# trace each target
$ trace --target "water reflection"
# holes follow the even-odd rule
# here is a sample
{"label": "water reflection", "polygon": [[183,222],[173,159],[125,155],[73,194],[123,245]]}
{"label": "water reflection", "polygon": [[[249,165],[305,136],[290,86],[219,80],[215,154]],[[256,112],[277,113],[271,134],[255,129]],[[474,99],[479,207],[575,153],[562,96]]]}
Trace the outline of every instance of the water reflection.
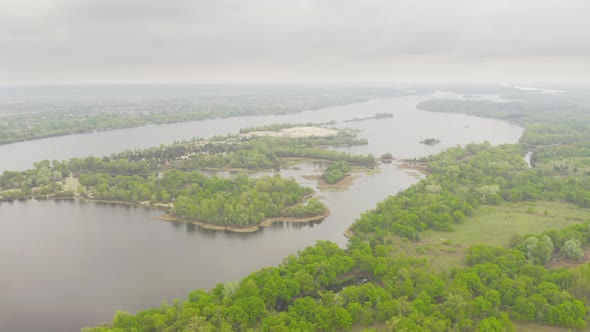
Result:
{"label": "water reflection", "polygon": [[321,220],[302,222],[279,222],[273,223],[272,228],[291,229],[298,230],[296,229],[309,228],[313,228],[322,223],[326,219],[321,219]]}
{"label": "water reflection", "polygon": [[196,225],[192,224],[186,224],[186,230],[188,234],[193,233],[197,231],[198,231],[198,227]]}

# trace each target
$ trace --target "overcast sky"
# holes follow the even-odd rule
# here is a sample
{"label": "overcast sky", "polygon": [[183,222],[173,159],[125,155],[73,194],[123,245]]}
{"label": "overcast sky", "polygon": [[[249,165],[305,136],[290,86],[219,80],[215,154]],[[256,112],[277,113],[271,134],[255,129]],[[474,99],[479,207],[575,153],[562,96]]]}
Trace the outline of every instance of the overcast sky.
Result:
{"label": "overcast sky", "polygon": [[586,0],[335,0],[271,0],[265,1],[223,0],[0,0],[0,85],[103,83],[281,82],[428,82],[432,81],[495,82],[588,82],[590,74],[590,1]]}

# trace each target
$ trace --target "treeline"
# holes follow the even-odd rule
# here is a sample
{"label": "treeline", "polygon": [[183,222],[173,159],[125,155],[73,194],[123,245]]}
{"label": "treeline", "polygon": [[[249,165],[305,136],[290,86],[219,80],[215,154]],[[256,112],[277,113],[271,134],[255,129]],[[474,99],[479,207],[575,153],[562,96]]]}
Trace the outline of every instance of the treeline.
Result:
{"label": "treeline", "polygon": [[35,196],[73,196],[73,192],[65,190],[61,182],[69,175],[70,171],[67,162],[51,161],[46,160],[34,164],[34,168],[24,171],[4,171],[0,176],[0,201],[10,201],[18,199],[26,199]]}
{"label": "treeline", "polygon": [[52,161],[45,160],[34,164],[34,168],[22,172],[16,171],[5,171],[0,177],[0,188],[5,189],[10,189],[19,188],[24,186],[31,187],[37,187],[50,184],[51,183],[62,179],[69,174],[69,169],[66,162]]}
{"label": "treeline", "polygon": [[573,224],[563,229],[546,231],[539,235],[529,234],[522,236],[517,234],[512,237],[510,243],[511,246],[520,250],[526,254],[527,258],[538,264],[546,264],[553,260],[568,260],[571,262],[580,262],[585,258],[584,247],[587,247],[590,241],[590,225],[587,223]]}
{"label": "treeline", "polygon": [[[143,126],[151,124],[162,124],[210,119],[218,117],[219,115],[228,116],[251,115],[246,112],[235,112],[219,113],[209,110],[188,107],[174,112],[167,112],[160,110],[154,110],[150,112],[139,112],[135,110],[125,110],[101,113],[96,113],[95,108],[83,111],[75,110],[68,111],[58,110],[14,116],[4,117],[2,122],[6,124],[0,134],[0,144],[4,144],[35,139],[105,130]],[[127,107],[121,105],[122,109]],[[103,107],[97,105],[97,108]]]}
{"label": "treeline", "polygon": [[50,161],[46,160],[34,164],[34,168],[24,171],[4,171],[0,176],[0,200],[28,199],[32,197],[45,196],[70,197],[74,196],[74,191],[78,188],[71,188],[65,189],[64,184],[65,180],[71,175],[76,177],[91,173],[106,174],[113,176],[120,175],[135,175],[144,177],[152,174],[157,171],[160,167],[157,163],[140,160],[141,161],[129,161],[125,159],[117,159],[90,157],[84,158],[74,158],[64,161]]}
{"label": "treeline", "polygon": [[294,148],[280,147],[273,151],[278,158],[296,158],[313,159],[331,161],[343,161],[353,165],[364,166],[362,167],[373,168],[376,164],[376,159],[372,154],[366,155],[358,155],[336,151],[317,148],[310,148],[298,149]]}

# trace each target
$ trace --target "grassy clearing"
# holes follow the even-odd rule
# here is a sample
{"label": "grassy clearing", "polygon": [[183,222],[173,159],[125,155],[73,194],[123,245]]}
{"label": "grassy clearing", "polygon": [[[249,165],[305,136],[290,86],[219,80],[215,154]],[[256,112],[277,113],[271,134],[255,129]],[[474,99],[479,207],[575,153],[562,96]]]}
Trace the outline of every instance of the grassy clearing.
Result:
{"label": "grassy clearing", "polygon": [[365,175],[366,174],[369,176],[373,176],[381,173],[381,169],[379,168],[375,168],[373,169],[369,169],[365,171]]}
{"label": "grassy clearing", "polygon": [[568,203],[543,201],[537,202],[506,203],[500,206],[484,206],[475,210],[473,216],[466,218],[464,224],[456,226],[455,230],[451,232],[426,232],[422,234],[420,242],[413,242],[398,238],[393,239],[397,248],[394,253],[430,259],[432,266],[439,268],[447,268],[455,266],[464,266],[465,251],[471,246],[478,244],[485,244],[499,246],[508,246],[510,237],[514,234],[536,234],[547,230],[562,228],[572,224],[590,220],[590,210],[580,208]]}
{"label": "grassy clearing", "polygon": [[64,190],[69,191],[76,193],[80,185],[79,180],[70,175],[69,177],[65,179],[64,184]]}

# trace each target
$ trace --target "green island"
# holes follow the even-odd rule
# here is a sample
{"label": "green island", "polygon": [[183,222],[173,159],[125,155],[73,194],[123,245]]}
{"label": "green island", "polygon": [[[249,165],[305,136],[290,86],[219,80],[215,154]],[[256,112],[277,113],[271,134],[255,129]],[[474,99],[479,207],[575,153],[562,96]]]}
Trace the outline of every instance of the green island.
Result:
{"label": "green island", "polygon": [[[568,123],[554,111],[533,112],[525,101],[523,107],[504,112],[505,104],[487,105],[485,115],[505,119],[518,117],[526,129],[519,144],[494,146],[484,143],[452,148],[439,154],[415,161],[427,164],[430,175],[408,189],[379,203],[377,207],[362,214],[347,233],[350,238],[345,250],[325,240],[287,257],[278,267],[267,267],[251,274],[236,283],[219,284],[211,290],[196,290],[188,294],[187,299],[136,313],[117,312],[111,324],[82,329],[86,332],[111,331],[470,331],[554,331],[585,330],[588,325],[590,286],[589,242],[590,232],[590,181],[586,175],[590,170],[590,158],[586,148],[590,138],[590,122],[586,114],[572,112]],[[470,101],[451,101],[453,110],[469,110]],[[526,151],[533,151],[534,168],[529,166],[522,157]],[[420,106],[431,110],[436,107],[430,102]]]}
{"label": "green island", "polygon": [[330,130],[330,135],[318,137],[311,134],[324,129],[317,127],[304,127],[309,135],[293,137],[280,137],[231,135],[204,140],[196,139],[165,146],[123,152],[106,157],[73,158],[66,161],[43,161],[35,164],[33,169],[21,172],[5,171],[0,177],[0,201],[35,198],[77,198],[82,200],[141,205],[166,210],[169,214],[162,220],[189,222],[205,228],[243,232],[251,232],[278,221],[301,222],[322,220],[330,213],[327,207],[313,196],[313,190],[299,185],[295,180],[282,178],[278,175],[252,178],[244,174],[229,178],[209,177],[203,175],[197,170],[240,170],[245,171],[280,170],[282,164],[287,165],[291,162],[302,159],[335,161],[350,167],[349,164],[366,167],[373,167],[376,161],[372,155],[362,156],[327,150],[321,147],[366,144],[366,140],[356,139],[354,132]]}
{"label": "green island", "polygon": [[323,173],[321,177],[325,181],[329,184],[335,184],[339,182],[350,175],[351,170],[351,166],[347,163],[342,161],[337,162],[333,163],[328,166]]}
{"label": "green island", "polygon": [[419,142],[419,143],[427,145],[435,145],[441,142],[441,140],[436,138],[428,138]]}
{"label": "green island", "polygon": [[366,165],[363,167],[354,166],[354,170],[350,163],[343,161],[337,161],[329,164],[323,171],[321,175],[305,175],[302,177],[311,180],[317,181],[317,188],[323,191],[340,191],[348,189],[359,176],[358,174],[352,174],[363,172],[367,174],[376,171],[374,167]]}
{"label": "green island", "polygon": [[388,119],[393,118],[394,115],[391,113],[376,113],[375,115],[371,116],[364,117],[360,118],[354,118],[342,121],[345,122],[355,122],[368,120],[375,119]]}
{"label": "green island", "polygon": [[394,159],[393,155],[392,154],[392,153],[387,152],[389,153],[385,153],[381,155],[380,159],[383,160],[388,160],[390,161]]}

